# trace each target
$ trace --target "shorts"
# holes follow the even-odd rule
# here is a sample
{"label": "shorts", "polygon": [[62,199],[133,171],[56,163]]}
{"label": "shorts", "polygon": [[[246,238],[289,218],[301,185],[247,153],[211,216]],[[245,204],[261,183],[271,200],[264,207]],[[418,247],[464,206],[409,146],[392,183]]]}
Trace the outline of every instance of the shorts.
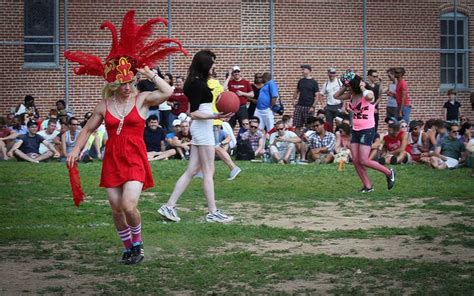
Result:
{"label": "shorts", "polygon": [[356,144],[358,144],[370,146],[372,145],[375,137],[375,128],[368,128],[370,129],[359,130],[361,131],[352,130],[351,143]]}
{"label": "shorts", "polygon": [[444,162],[447,166],[449,169],[456,168],[458,166],[459,162],[459,161],[455,159],[450,157],[446,157],[447,159],[446,161],[442,160],[442,162]]}
{"label": "shorts", "polygon": [[314,112],[310,112],[311,107],[313,106],[308,106],[296,105],[295,108],[294,112],[293,119],[294,126],[299,127],[303,127],[305,124],[308,118],[314,116]]}

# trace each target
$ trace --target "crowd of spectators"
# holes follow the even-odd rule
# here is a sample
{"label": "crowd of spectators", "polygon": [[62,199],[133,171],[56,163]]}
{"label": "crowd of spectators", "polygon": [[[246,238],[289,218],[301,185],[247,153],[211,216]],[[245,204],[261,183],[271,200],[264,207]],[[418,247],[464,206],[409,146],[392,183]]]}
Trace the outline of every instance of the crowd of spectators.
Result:
{"label": "crowd of spectators", "polygon": [[[278,84],[269,73],[256,73],[252,82],[246,80],[239,66],[232,67],[226,75],[224,89],[235,92],[239,98],[240,108],[229,122],[215,121],[216,158],[224,161],[231,171],[229,179],[235,178],[241,171],[232,159],[283,164],[326,164],[335,162],[340,165],[351,162],[351,115],[345,103],[333,97],[342,85],[335,68],[328,68],[327,79],[320,88],[318,83],[312,76],[311,65],[301,65],[302,77],[296,85],[292,100],[293,114],[284,114],[275,122],[276,111],[273,107],[279,98]],[[472,167],[474,134],[470,120],[461,113],[461,105],[456,98],[456,92],[453,88],[447,92],[447,99],[443,106],[446,111],[442,118],[421,121],[410,119],[412,106],[403,68],[391,68],[386,71],[388,83],[384,85],[378,71],[372,69],[367,72],[366,87],[374,92],[376,108],[376,132],[383,125],[384,134],[376,134],[369,157],[383,164],[397,165],[415,163],[421,163],[437,169],[452,169],[462,166]],[[53,158],[64,160],[75,145],[75,141],[93,112],[86,112],[82,121],[75,117],[72,110],[68,109],[65,100],[58,100],[45,117],[39,113],[33,96],[26,95],[23,102],[16,107],[14,112],[0,117],[0,160],[15,158],[19,161],[40,162]],[[173,88],[173,94],[168,101],[150,110],[144,135],[149,161],[175,159],[188,160],[191,146],[189,103],[183,92],[183,77],[164,74],[157,68],[156,73],[164,78]],[[81,161],[101,160],[106,152],[107,135],[103,124],[89,139],[80,156]],[[146,79],[139,78],[137,84],[138,91],[152,91],[155,85]],[[383,120],[379,118],[379,103],[385,99],[387,117]]]}

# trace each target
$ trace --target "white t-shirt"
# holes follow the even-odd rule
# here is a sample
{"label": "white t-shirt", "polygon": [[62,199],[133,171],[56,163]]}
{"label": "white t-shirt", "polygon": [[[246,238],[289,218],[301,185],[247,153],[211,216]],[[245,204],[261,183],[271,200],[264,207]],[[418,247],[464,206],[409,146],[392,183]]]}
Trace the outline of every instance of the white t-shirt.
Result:
{"label": "white t-shirt", "polygon": [[[56,130],[51,134],[47,134],[46,131],[47,130],[42,130],[37,133],[37,134],[43,137],[47,143],[55,145],[54,144],[54,139],[60,132]],[[50,150],[42,143],[41,142],[39,149],[39,153],[42,154]]]}
{"label": "white t-shirt", "polygon": [[[280,149],[285,149],[292,143],[290,142],[276,142],[276,147]],[[297,136],[294,132],[286,130],[282,138],[285,139],[289,139]],[[270,144],[272,144],[275,140],[276,137],[280,135],[279,134],[278,132],[273,132],[275,133],[272,133],[269,140]]]}
{"label": "white t-shirt", "polygon": [[[49,119],[44,120],[41,124],[41,129],[43,130],[47,129],[48,123],[49,123]],[[58,121],[57,120],[56,126],[56,130],[59,131],[61,130],[61,123]]]}
{"label": "white t-shirt", "polygon": [[335,79],[332,81],[329,80],[324,83],[320,93],[327,97],[327,105],[338,105],[342,103],[340,100],[334,99],[334,94],[339,90],[342,85],[342,83],[338,80],[340,79]]}

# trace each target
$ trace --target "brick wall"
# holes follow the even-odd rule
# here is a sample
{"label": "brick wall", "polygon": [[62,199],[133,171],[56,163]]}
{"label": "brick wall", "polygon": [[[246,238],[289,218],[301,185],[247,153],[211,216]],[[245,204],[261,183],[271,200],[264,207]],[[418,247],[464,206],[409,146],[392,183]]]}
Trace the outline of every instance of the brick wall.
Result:
{"label": "brick wall", "polygon": [[[274,4],[274,67],[275,78],[281,89],[281,94],[288,111],[292,111],[290,104],[292,94],[301,73],[299,65],[306,63],[313,65],[313,76],[322,84],[326,79],[326,68],[335,67],[340,71],[351,66],[362,75],[363,63],[363,51],[355,49],[363,47],[362,14],[362,1],[348,0],[331,1],[327,0],[298,1],[280,0]],[[173,36],[179,38],[191,53],[191,57],[173,56],[173,75],[184,75],[195,52],[206,47],[214,50],[218,56],[217,70],[221,81],[230,67],[236,64],[242,68],[243,76],[252,81],[254,72],[270,71],[270,26],[268,1],[234,0],[172,0],[172,22]],[[367,2],[368,32],[368,48],[435,48],[439,46],[439,15],[452,10],[452,1],[443,0],[395,1],[371,0]],[[135,9],[138,23],[155,16],[167,17],[167,1],[76,1],[68,1],[69,49],[74,50],[78,49],[104,57],[108,52],[110,41],[110,31],[98,29],[103,20],[110,20],[119,28],[125,11]],[[46,114],[56,100],[64,97],[65,89],[64,59],[62,58],[58,69],[48,70],[23,69],[23,45],[0,44],[0,78],[2,89],[0,96],[0,114],[5,114],[28,94],[35,95],[41,113]],[[439,88],[439,53],[428,51],[393,51],[369,49],[367,67],[378,69],[386,84],[385,69],[394,66],[404,66],[407,71],[406,77],[413,100],[412,118],[425,119],[442,116],[445,94]],[[80,117],[98,101],[104,82],[95,77],[74,76],[71,63],[69,69],[69,87],[70,105]],[[23,1],[0,0],[0,23],[3,29],[0,33],[0,41],[22,41],[23,31]],[[459,5],[459,10],[469,16],[469,47],[474,49],[474,0],[462,0]],[[469,91],[458,91],[463,113],[474,119],[474,112],[470,109]],[[63,41],[63,2],[60,0],[60,37]],[[158,27],[156,35],[167,35],[166,28]],[[474,69],[474,52],[469,55],[470,69]],[[470,70],[470,86],[474,85],[474,70]],[[166,72],[169,66],[165,60],[161,66]],[[264,48],[244,48],[238,46],[260,46]]]}

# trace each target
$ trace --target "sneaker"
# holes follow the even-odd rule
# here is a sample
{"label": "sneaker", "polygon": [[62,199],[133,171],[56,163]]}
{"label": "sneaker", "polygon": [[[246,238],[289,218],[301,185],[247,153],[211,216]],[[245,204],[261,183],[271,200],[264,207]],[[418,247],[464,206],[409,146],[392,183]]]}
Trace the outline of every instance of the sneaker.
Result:
{"label": "sneaker", "polygon": [[143,243],[137,243],[132,247],[131,252],[131,256],[128,263],[127,264],[131,265],[140,263],[144,258],[144,252]]}
{"label": "sneaker", "polygon": [[232,216],[228,216],[223,213],[219,210],[215,211],[217,212],[212,213],[208,213],[206,216],[206,221],[209,222],[227,223],[232,221],[233,219],[233,217]]}
{"label": "sneaker", "polygon": [[308,165],[308,162],[305,160],[298,160],[297,159],[296,164],[301,165]]}
{"label": "sneaker", "polygon": [[242,170],[238,167],[235,167],[230,173],[230,175],[228,179],[226,180],[232,181],[230,180],[234,180],[241,171]]}
{"label": "sneaker", "polygon": [[198,178],[203,179],[204,175],[203,177],[203,172],[201,171],[197,172],[193,177],[194,178]]}
{"label": "sneaker", "polygon": [[387,186],[388,190],[391,190],[395,184],[395,181],[396,173],[394,169],[390,169],[391,173],[390,176],[386,176],[387,182]]}
{"label": "sneaker", "polygon": [[123,252],[121,260],[119,262],[123,264],[129,264],[131,256],[132,256],[132,252],[131,249],[125,249]]}
{"label": "sneaker", "polygon": [[158,213],[169,220],[176,222],[179,222],[180,220],[179,216],[178,216],[175,208],[169,207],[165,205],[164,205],[159,208]]}
{"label": "sneaker", "polygon": [[369,193],[374,191],[374,188],[373,187],[369,188],[368,188],[364,186],[360,191],[362,193]]}

